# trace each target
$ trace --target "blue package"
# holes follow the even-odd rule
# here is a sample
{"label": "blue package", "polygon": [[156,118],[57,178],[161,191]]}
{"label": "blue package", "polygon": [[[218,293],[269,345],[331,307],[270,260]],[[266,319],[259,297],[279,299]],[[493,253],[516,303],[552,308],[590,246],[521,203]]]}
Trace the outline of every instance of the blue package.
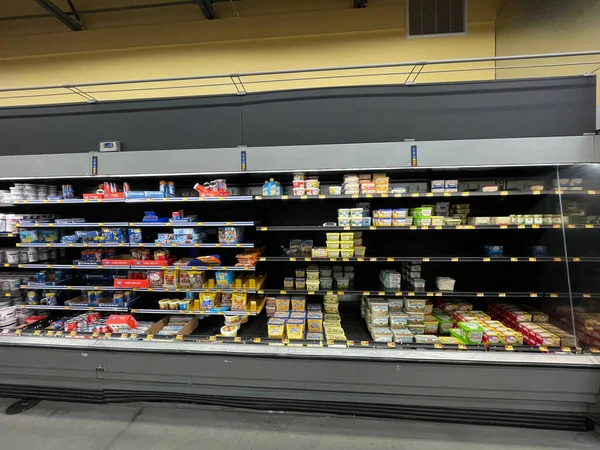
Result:
{"label": "blue package", "polygon": [[141,228],[132,228],[128,229],[128,234],[129,242],[132,243],[139,243],[143,242],[142,237],[142,232]]}
{"label": "blue package", "polygon": [[496,257],[503,256],[503,246],[499,245],[487,245],[485,246],[484,247],[484,252],[486,256],[491,257]]}
{"label": "blue package", "polygon": [[121,228],[102,228],[102,235],[106,242],[117,242],[122,243],[127,241],[127,233],[125,229]]}

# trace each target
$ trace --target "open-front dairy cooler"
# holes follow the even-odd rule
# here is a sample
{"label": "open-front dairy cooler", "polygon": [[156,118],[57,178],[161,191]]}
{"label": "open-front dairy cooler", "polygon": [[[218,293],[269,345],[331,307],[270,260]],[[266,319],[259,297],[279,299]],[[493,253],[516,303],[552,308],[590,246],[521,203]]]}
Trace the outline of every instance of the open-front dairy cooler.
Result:
{"label": "open-front dairy cooler", "polygon": [[[0,359],[3,395],[99,401],[166,400],[290,410],[364,414],[379,417],[447,418],[449,413],[457,421],[576,428],[589,427],[587,416],[599,388],[600,311],[597,306],[600,253],[595,244],[600,225],[600,178],[595,164],[568,165],[559,159],[513,165],[501,164],[415,167],[411,164],[364,162],[364,150],[347,149],[348,159],[358,154],[356,164],[319,170],[301,163],[283,168],[192,175],[177,173],[109,172],[74,178],[4,180],[2,187]],[[463,147],[505,146],[507,161],[523,147],[571,146],[573,158],[585,159],[594,152],[594,137],[462,141]],[[124,155],[90,155],[102,169]],[[416,144],[398,143],[395,149],[404,157],[416,153]],[[155,165],[179,152],[152,152]],[[287,149],[258,149],[255,161],[269,154]],[[425,159],[430,151],[427,143],[419,143],[419,158]],[[237,151],[247,162],[254,162],[252,149]],[[306,147],[305,151],[338,151]]]}

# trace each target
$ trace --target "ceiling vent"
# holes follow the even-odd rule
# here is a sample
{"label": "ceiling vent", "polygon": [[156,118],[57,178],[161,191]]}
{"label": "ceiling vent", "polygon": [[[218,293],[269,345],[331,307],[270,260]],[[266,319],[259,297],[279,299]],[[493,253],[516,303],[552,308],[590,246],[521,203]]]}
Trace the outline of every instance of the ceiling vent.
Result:
{"label": "ceiling vent", "polygon": [[407,36],[412,37],[425,37],[432,36],[466,34],[467,29],[467,0],[407,0]]}

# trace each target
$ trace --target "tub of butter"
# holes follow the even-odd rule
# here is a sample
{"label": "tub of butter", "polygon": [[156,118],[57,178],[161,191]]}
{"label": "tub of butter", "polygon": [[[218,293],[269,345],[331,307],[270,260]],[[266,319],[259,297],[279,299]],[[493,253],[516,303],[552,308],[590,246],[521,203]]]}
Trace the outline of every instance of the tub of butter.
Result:
{"label": "tub of butter", "polygon": [[379,328],[372,328],[371,333],[372,337],[375,342],[392,342],[393,338],[393,336],[392,332],[389,328],[383,327]]}
{"label": "tub of butter", "polygon": [[370,300],[369,303],[369,308],[371,313],[375,315],[387,315],[389,311],[389,303],[385,300],[381,299],[383,300]]}
{"label": "tub of butter", "polygon": [[328,255],[327,248],[323,247],[313,247],[312,252],[312,257],[317,258],[326,258]]}
{"label": "tub of butter", "polygon": [[[334,248],[339,248],[343,250],[348,249],[353,249],[354,247],[354,242],[352,241],[343,241],[339,242],[335,242],[340,245],[339,246]],[[333,248],[335,247],[331,247],[329,248]]]}
{"label": "tub of butter", "polygon": [[342,258],[346,258],[353,257],[354,255],[354,250],[353,248],[351,249],[342,249],[340,252]]}
{"label": "tub of butter", "polygon": [[309,340],[322,341],[323,339],[323,334],[319,332],[307,332],[306,335],[306,339]]}
{"label": "tub of butter", "polygon": [[424,334],[424,326],[423,324],[417,325],[416,324],[412,325],[408,324],[406,328],[410,331],[415,335],[420,334]]}
{"label": "tub of butter", "polygon": [[404,301],[402,298],[390,298],[385,300],[389,301],[388,302],[389,308],[389,312],[402,312]]}
{"label": "tub of butter", "polygon": [[424,328],[424,334],[437,334],[439,322],[432,316],[425,316],[424,321],[425,330]]}
{"label": "tub of butter", "polygon": [[327,254],[326,256],[330,258],[336,258],[340,257],[340,250],[338,249],[327,249]]}
{"label": "tub of butter", "polygon": [[383,315],[379,316],[375,315],[371,315],[370,318],[370,322],[372,326],[373,327],[377,328],[378,327],[388,327],[389,325],[389,317]]}
{"label": "tub of butter", "polygon": [[304,333],[305,321],[302,319],[287,319],[286,325],[287,337],[290,339],[303,339]]}
{"label": "tub of butter", "polygon": [[407,316],[407,323],[410,325],[419,325],[424,324],[424,322],[425,314],[421,312],[422,313],[414,312],[407,312],[405,309],[405,313]]}
{"label": "tub of butter", "polygon": [[391,330],[393,335],[393,341],[397,343],[412,343],[414,339],[413,333],[407,329],[405,328],[400,328],[398,329],[393,329]]}
{"label": "tub of butter", "polygon": [[404,307],[406,312],[417,313],[424,313],[426,304],[428,299],[408,298],[404,298]]}
{"label": "tub of butter", "polygon": [[441,344],[445,344],[454,345],[462,344],[462,341],[454,337],[448,336],[439,336],[438,339]]}
{"label": "tub of butter", "polygon": [[339,217],[338,220],[338,226],[342,227],[346,227],[351,225],[351,221],[350,218],[343,218]]}
{"label": "tub of butter", "polygon": [[323,330],[323,313],[319,312],[313,312],[309,311],[307,314],[307,332],[316,332],[321,333]]}
{"label": "tub of butter", "polygon": [[389,317],[389,322],[390,328],[395,329],[400,329],[405,328],[408,324],[408,318],[407,314],[400,312],[390,312]]}
{"label": "tub of butter", "polygon": [[272,318],[267,321],[268,330],[268,334],[269,338],[277,338],[282,339],[285,334],[285,329],[286,319]]}
{"label": "tub of butter", "polygon": [[430,335],[426,335],[422,334],[424,335],[415,335],[414,337],[415,343],[426,344],[432,344],[439,343],[439,337]]}
{"label": "tub of butter", "polygon": [[461,330],[462,330],[463,334],[468,342],[474,344],[479,344],[482,342],[483,334],[483,328],[479,325],[472,322],[459,322],[458,325]]}

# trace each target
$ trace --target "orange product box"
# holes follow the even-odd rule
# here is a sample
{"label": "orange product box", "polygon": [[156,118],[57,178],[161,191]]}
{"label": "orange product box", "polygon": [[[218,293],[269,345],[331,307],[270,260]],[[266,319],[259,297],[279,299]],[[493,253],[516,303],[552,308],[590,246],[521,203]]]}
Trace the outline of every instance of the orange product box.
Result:
{"label": "orange product box", "polygon": [[137,328],[137,322],[135,318],[131,315],[121,315],[113,314],[108,318],[106,323],[110,330],[115,333],[120,332],[128,332]]}
{"label": "orange product box", "polygon": [[135,279],[122,279],[118,278],[114,280],[114,287],[121,287],[125,288],[126,287],[145,288],[149,288],[149,280]]}

